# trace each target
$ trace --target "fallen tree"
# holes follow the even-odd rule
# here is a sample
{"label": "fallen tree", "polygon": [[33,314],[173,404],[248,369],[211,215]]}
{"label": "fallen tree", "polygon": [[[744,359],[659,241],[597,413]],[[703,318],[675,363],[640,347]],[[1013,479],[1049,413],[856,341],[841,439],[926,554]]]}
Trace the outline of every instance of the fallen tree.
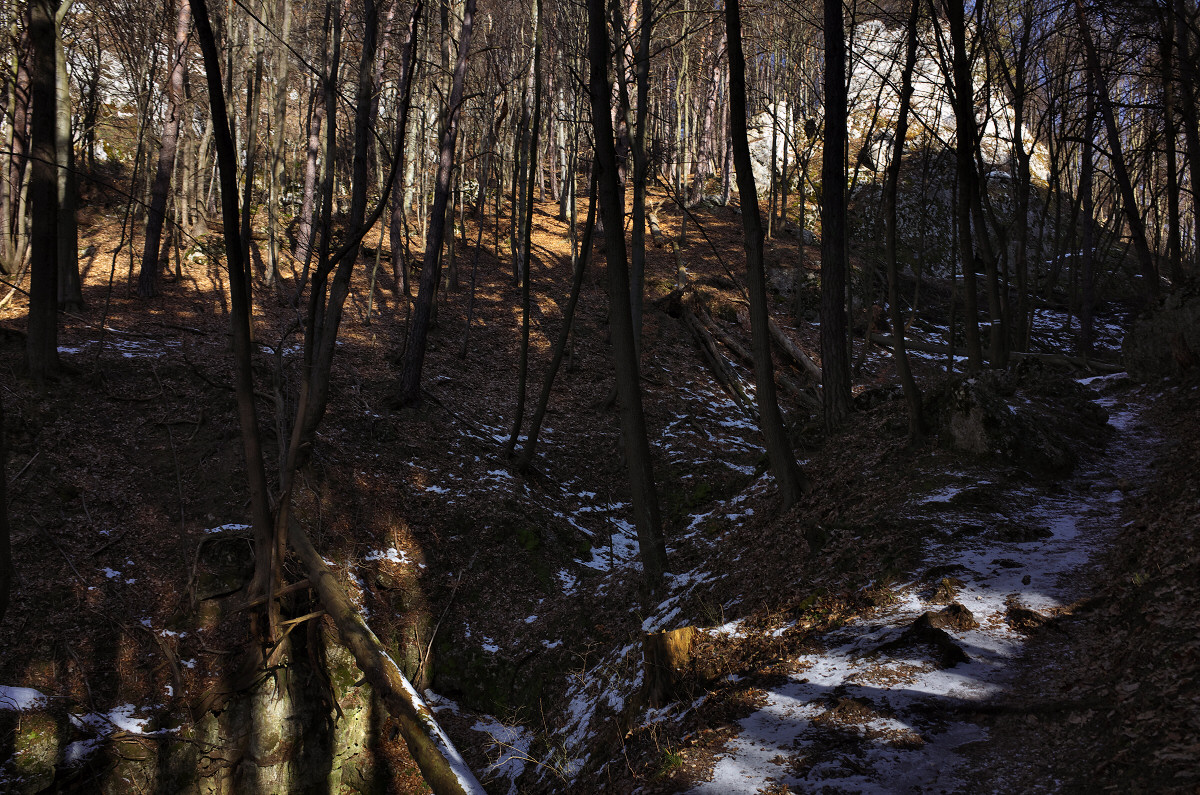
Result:
{"label": "fallen tree", "polygon": [[483,795],[483,789],[414,687],[410,684],[376,636],[365,623],[358,611],[297,522],[292,522],[289,528],[290,545],[303,564],[309,581],[316,590],[326,612],[333,621],[342,642],[352,654],[359,668],[399,727],[408,748],[426,781],[437,795]]}

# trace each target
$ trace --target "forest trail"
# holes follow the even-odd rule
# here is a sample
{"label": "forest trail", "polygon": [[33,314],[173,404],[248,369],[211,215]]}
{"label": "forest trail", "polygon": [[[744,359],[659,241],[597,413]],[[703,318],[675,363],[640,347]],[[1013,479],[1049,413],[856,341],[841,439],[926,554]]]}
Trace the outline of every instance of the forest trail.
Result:
{"label": "forest trail", "polygon": [[[989,733],[977,718],[1020,696],[1026,681],[1017,671],[1036,672],[1045,661],[1029,660],[1018,666],[1029,631],[1089,594],[1089,559],[1113,537],[1120,524],[1123,495],[1145,476],[1159,439],[1140,419],[1139,391],[1120,375],[1083,380],[1103,393],[1097,402],[1108,409],[1114,433],[1105,454],[1060,483],[1012,484],[976,479],[976,473],[960,472],[955,485],[913,499],[913,517],[929,526],[921,570],[912,580],[890,587],[892,603],[823,636],[819,649],[791,660],[790,674],[766,688],[760,708],[739,722],[740,731],[716,761],[711,780],[694,787],[693,793],[776,791],[867,792],[963,792],[971,756],[989,743]],[[716,632],[744,632],[736,621]]]}

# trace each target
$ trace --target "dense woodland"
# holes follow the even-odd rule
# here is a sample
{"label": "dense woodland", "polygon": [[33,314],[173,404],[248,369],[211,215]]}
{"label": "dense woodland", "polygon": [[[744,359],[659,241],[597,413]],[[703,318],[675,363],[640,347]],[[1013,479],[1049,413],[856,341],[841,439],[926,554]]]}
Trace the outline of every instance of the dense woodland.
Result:
{"label": "dense woodland", "polygon": [[[1198,705],[1194,625],[1154,624],[1175,672],[1141,659],[1145,582],[1186,615],[1195,505],[1188,452],[1166,443],[1197,438],[1187,394],[1197,359],[1200,138],[1200,9],[1193,0],[1098,3],[1037,0],[519,1],[0,0],[0,316],[3,367],[0,502],[0,780],[11,792],[114,791],[123,779],[151,792],[462,792],[497,791],[721,791],[719,760],[778,678],[844,627],[880,614],[926,577],[947,607],[870,654],[922,642],[945,669],[988,657],[970,645],[969,577],[928,566],[930,528],[944,521],[1026,545],[1044,537],[1011,529],[1045,518],[1062,493],[1127,495],[1062,509],[1099,529],[1089,575],[1055,572],[1093,585],[1040,609],[1015,585],[1001,623],[1053,659],[1072,659],[1104,632],[1063,604],[1103,605],[1116,638],[1079,698],[1044,694],[1030,728],[992,701],[994,741],[950,791],[1027,791],[1031,780],[993,775],[1005,753],[1062,745],[1043,774],[1077,787],[1100,778],[1164,791],[1195,786]],[[820,742],[748,791],[811,791],[839,778],[812,760],[845,749]],[[829,713],[879,742],[873,722],[899,719],[834,689]],[[1136,732],[1104,709],[1110,700],[1152,720]],[[934,742],[911,726],[886,740],[908,751]],[[1053,621],[1076,622],[1059,649],[1036,633]],[[922,519],[931,501],[982,514]],[[1143,740],[1157,749],[1154,764],[1128,750]],[[1022,657],[1037,682],[1059,681]]]}

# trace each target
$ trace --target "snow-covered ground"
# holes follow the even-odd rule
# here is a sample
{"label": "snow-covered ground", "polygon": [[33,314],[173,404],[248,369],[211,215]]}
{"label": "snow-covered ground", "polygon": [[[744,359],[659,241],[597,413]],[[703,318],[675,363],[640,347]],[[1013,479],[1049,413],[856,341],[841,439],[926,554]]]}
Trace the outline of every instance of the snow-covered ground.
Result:
{"label": "snow-covered ground", "polygon": [[740,732],[716,763],[711,780],[694,788],[696,793],[756,792],[774,783],[796,791],[847,792],[907,792],[960,791],[958,748],[986,739],[986,730],[971,722],[954,718],[960,708],[1014,691],[1013,664],[1022,651],[1025,636],[1010,624],[1010,611],[1031,610],[1043,614],[1081,596],[1080,568],[1118,527],[1121,496],[1118,481],[1135,478],[1145,465],[1151,441],[1138,425],[1137,409],[1117,401],[1112,388],[1120,376],[1083,379],[1108,394],[1099,401],[1109,409],[1116,434],[1105,462],[1078,474],[1066,489],[1054,492],[1040,487],[1018,487],[1009,495],[1018,508],[1017,523],[1033,531],[1010,542],[956,531],[997,517],[978,508],[958,508],[952,498],[981,484],[966,482],[914,500],[914,514],[930,523],[924,570],[953,581],[953,599],[970,611],[978,627],[945,630],[969,660],[953,664],[938,648],[904,633],[924,613],[941,611],[949,599],[936,593],[937,575],[896,586],[890,607],[827,634],[821,651],[796,658],[792,675],[766,691],[765,705],[740,722]]}

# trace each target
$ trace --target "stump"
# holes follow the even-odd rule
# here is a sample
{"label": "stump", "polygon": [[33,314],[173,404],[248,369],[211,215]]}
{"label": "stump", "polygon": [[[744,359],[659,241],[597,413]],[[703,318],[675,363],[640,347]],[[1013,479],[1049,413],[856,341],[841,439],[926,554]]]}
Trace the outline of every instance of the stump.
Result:
{"label": "stump", "polygon": [[661,707],[672,701],[677,687],[683,680],[691,662],[691,653],[697,632],[695,627],[688,627],[645,634],[643,640],[644,692],[648,703],[655,708]]}

